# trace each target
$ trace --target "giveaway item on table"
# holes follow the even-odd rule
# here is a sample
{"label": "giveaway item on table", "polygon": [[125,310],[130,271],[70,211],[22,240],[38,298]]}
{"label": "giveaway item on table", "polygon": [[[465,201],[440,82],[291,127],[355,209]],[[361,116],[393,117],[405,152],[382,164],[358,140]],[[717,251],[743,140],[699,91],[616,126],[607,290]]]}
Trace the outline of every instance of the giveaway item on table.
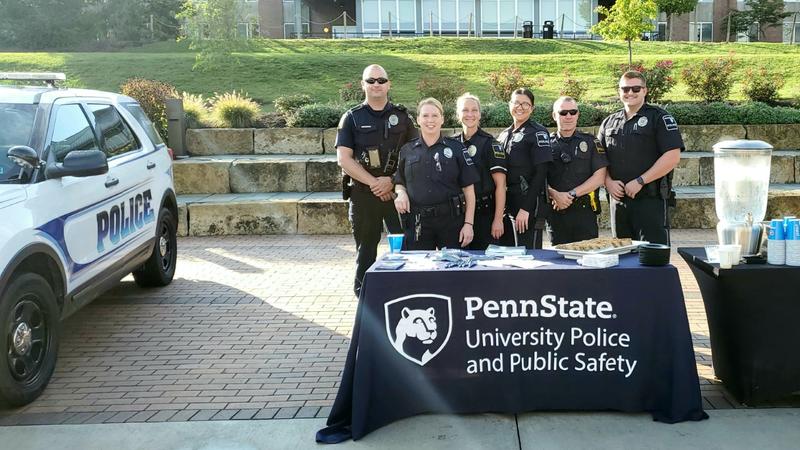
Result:
{"label": "giveaway item on table", "polygon": [[663,244],[649,243],[647,244],[643,244],[639,246],[639,261],[641,265],[650,266],[660,266],[669,264],[670,256],[670,247]]}
{"label": "giveaway item on table", "polygon": [[561,244],[554,246],[554,250],[568,259],[577,259],[585,255],[600,254],[625,254],[637,249],[641,244],[648,244],[648,241],[638,241],[627,238],[595,238],[566,244]]}
{"label": "giveaway item on table", "polygon": [[488,246],[484,253],[488,256],[498,256],[521,255],[526,255],[526,248],[523,246],[507,246],[493,245],[493,244]]}
{"label": "giveaway item on table", "polygon": [[467,268],[476,265],[476,261],[473,259],[473,255],[465,251],[457,249],[448,249],[446,248],[439,251],[429,253],[427,258],[444,263],[443,264],[443,268]]}
{"label": "giveaway item on table", "polygon": [[577,260],[579,264],[586,267],[603,268],[613,267],[619,265],[619,254],[589,254],[583,256]]}

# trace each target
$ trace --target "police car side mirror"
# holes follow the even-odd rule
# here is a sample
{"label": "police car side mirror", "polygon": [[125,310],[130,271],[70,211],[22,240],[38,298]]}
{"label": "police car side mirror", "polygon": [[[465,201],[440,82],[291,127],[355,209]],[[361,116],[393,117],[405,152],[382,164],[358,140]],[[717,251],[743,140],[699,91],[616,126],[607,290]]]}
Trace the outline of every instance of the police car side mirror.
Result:
{"label": "police car side mirror", "polygon": [[41,162],[35,150],[27,146],[13,146],[7,151],[7,155],[10,160],[22,167],[28,169],[33,169],[38,168]]}
{"label": "police car side mirror", "polygon": [[76,150],[67,154],[62,163],[55,163],[47,166],[45,170],[45,175],[47,179],[58,178],[66,176],[70,176],[83,177],[104,174],[108,172],[108,167],[106,155],[101,150]]}

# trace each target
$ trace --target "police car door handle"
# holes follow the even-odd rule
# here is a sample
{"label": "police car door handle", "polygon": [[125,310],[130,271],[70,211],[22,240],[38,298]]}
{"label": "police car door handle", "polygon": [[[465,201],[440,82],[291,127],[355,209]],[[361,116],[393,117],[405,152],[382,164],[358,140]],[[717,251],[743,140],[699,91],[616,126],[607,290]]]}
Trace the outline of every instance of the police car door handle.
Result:
{"label": "police car door handle", "polygon": [[153,161],[148,161],[146,166],[148,170],[152,169],[156,167],[156,163],[152,162]]}
{"label": "police car door handle", "polygon": [[114,177],[110,177],[105,181],[105,185],[108,189],[109,188],[118,184],[119,184],[119,179]]}

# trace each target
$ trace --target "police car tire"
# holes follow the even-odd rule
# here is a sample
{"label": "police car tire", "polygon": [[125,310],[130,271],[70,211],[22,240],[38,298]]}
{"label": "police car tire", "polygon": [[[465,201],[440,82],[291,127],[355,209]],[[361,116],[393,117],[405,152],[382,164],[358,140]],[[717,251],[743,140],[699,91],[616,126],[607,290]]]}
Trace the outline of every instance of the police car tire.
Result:
{"label": "police car tire", "polygon": [[[140,286],[145,287],[158,287],[165,286],[171,283],[174,275],[177,258],[177,224],[171,211],[166,208],[162,208],[160,212],[157,227],[156,241],[154,244],[152,254],[141,268],[133,272],[134,281]],[[168,255],[161,255],[160,247],[162,238],[166,241]]]}
{"label": "police car tire", "polygon": [[[51,286],[41,275],[34,273],[25,273],[15,276],[0,298],[0,325],[2,329],[0,338],[0,406],[22,406],[35,400],[45,389],[54,371],[61,329],[59,308]],[[15,350],[12,336],[23,322],[34,332],[32,344],[22,358]]]}

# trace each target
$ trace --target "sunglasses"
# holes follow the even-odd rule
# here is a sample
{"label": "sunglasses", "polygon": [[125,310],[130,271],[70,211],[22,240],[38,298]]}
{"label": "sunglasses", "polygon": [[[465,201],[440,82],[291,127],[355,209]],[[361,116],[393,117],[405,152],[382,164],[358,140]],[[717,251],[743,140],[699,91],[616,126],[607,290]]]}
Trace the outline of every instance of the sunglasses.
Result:
{"label": "sunglasses", "polygon": [[574,116],[578,114],[578,109],[571,109],[569,110],[559,110],[558,113],[560,116],[564,116],[569,115]]}
{"label": "sunglasses", "polygon": [[624,93],[628,93],[632,91],[635,93],[639,93],[643,88],[643,86],[620,86],[619,89]]}
{"label": "sunglasses", "polygon": [[381,85],[385,84],[389,81],[388,79],[383,77],[375,78],[370,77],[364,80],[363,81],[371,85],[376,83],[376,82]]}

